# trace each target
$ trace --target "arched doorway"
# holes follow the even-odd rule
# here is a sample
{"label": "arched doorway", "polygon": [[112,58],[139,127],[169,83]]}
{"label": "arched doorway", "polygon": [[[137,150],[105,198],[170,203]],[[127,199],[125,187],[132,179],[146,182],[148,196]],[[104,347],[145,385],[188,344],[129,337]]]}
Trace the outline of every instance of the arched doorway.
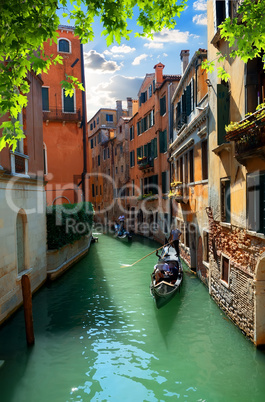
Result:
{"label": "arched doorway", "polygon": [[264,252],[258,259],[255,271],[254,282],[255,286],[254,299],[254,342],[256,346],[265,345],[265,252]]}
{"label": "arched doorway", "polygon": [[24,210],[20,210],[17,215],[16,224],[16,234],[17,256],[17,270],[18,274],[19,274],[28,268],[27,265],[27,217]]}

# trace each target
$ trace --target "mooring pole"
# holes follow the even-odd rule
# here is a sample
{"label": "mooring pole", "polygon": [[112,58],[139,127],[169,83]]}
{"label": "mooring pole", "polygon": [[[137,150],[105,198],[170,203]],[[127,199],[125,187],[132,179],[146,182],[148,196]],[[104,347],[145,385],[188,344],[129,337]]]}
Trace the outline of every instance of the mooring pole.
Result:
{"label": "mooring pole", "polygon": [[32,304],[32,298],[30,280],[28,276],[29,275],[23,275],[22,278],[22,292],[23,296],[24,314],[25,321],[26,335],[27,342],[29,346],[34,344],[35,340],[34,335],[33,323]]}

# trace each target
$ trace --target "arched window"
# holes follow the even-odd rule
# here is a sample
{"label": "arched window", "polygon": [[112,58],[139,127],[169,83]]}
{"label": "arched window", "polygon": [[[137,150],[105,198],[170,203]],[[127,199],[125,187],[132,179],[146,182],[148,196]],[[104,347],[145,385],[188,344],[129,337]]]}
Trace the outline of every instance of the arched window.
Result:
{"label": "arched window", "polygon": [[68,40],[64,39],[60,39],[58,43],[58,51],[61,52],[70,53],[70,42]]}
{"label": "arched window", "polygon": [[27,269],[26,264],[26,255],[27,249],[26,251],[27,237],[27,218],[25,212],[22,210],[20,210],[17,216],[16,225],[16,229],[17,251],[17,266],[18,274]]}

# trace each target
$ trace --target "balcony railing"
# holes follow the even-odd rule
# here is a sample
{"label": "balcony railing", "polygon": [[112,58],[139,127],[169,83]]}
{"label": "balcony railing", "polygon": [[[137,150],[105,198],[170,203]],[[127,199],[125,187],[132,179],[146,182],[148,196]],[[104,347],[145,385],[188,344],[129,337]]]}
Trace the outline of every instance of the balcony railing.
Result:
{"label": "balcony railing", "polygon": [[147,169],[155,167],[154,166],[154,158],[150,157],[147,157],[145,156],[141,158],[138,158],[137,162],[139,170],[143,170]]}
{"label": "balcony railing", "polygon": [[176,182],[172,183],[171,184],[171,189],[169,193],[168,194],[168,198],[173,199],[177,202],[186,203],[188,203],[189,199],[189,188],[186,183]]}
{"label": "balcony railing", "polygon": [[252,158],[258,156],[265,157],[265,107],[249,116],[237,124],[235,124],[234,130],[230,130],[226,135],[226,139],[235,142],[235,157],[241,164],[245,165],[247,159]]}
{"label": "balcony railing", "polygon": [[81,110],[79,109],[74,112],[65,112],[60,109],[52,108],[48,111],[43,111],[43,121],[61,121],[80,122],[81,120]]}

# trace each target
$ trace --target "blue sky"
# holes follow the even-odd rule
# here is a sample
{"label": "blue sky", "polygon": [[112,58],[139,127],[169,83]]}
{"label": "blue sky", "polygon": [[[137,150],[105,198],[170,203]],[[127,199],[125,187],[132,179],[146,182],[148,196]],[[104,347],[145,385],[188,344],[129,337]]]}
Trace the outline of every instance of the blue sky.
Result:
{"label": "blue sky", "polygon": [[[169,31],[165,30],[159,33],[154,34],[154,38],[152,41],[146,38],[134,38],[132,33],[130,41],[122,40],[120,47],[117,43],[107,47],[105,38],[100,35],[101,28],[99,22],[95,23],[94,28],[95,36],[94,41],[84,45],[84,58],[85,62],[87,103],[87,115],[88,121],[102,107],[116,108],[116,100],[122,100],[124,109],[126,106],[126,98],[131,97],[135,100],[142,81],[146,74],[154,72],[154,65],[161,61],[165,66],[164,74],[181,74],[180,59],[180,53],[182,49],[190,49],[190,59],[198,48],[207,48],[207,27],[206,6],[207,0],[188,0],[186,9],[177,20],[177,24],[174,30]],[[132,29],[136,26],[135,21],[131,21]]]}

